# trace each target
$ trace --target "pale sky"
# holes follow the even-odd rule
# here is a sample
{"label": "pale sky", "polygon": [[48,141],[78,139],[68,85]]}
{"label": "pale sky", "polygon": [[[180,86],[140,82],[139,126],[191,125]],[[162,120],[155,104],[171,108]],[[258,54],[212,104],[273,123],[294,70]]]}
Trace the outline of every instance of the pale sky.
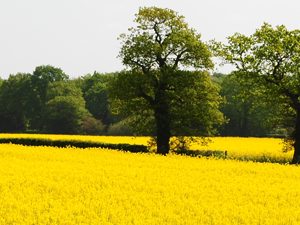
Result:
{"label": "pale sky", "polygon": [[[300,0],[204,0],[119,0],[0,0],[0,74],[1,78],[7,78],[9,74],[14,74],[18,72],[32,72],[36,66],[49,64],[61,68],[71,77],[77,77],[94,71],[103,72],[113,72],[124,68],[117,56],[121,45],[117,39],[120,34],[126,32],[129,27],[133,25],[134,14],[143,6],[155,6],[173,9],[185,17],[188,24],[202,34],[202,40],[207,41],[213,39],[224,41],[226,37],[236,32],[247,34],[251,34],[265,22],[275,25],[285,24],[289,29],[300,29]],[[221,69],[217,67],[215,71],[226,72],[226,68]]]}

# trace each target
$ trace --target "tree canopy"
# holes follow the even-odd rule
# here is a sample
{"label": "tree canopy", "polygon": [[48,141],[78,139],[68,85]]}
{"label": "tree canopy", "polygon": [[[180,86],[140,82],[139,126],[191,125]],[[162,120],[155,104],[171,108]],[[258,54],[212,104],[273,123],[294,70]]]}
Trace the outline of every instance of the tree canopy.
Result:
{"label": "tree canopy", "polygon": [[59,81],[50,83],[47,90],[46,98],[46,102],[44,115],[43,126],[44,131],[52,133],[79,133],[83,131],[82,128],[84,121],[90,121],[91,116],[88,111],[85,107],[85,102],[80,88],[76,86],[75,82]]}
{"label": "tree canopy", "polygon": [[227,44],[215,43],[213,46],[217,54],[222,57],[225,61],[235,65],[236,69],[242,77],[253,79],[257,82],[263,85],[281,98],[285,98],[285,103],[295,111],[295,127],[293,135],[295,151],[293,162],[297,163],[300,162],[300,87],[300,30],[289,30],[284,26],[278,26],[274,28],[270,25],[266,23],[258,29],[257,29],[255,33],[249,36],[244,35],[237,33],[229,37]]}
{"label": "tree canopy", "polygon": [[30,90],[30,74],[19,73],[15,75],[10,75],[8,79],[3,81],[1,86],[0,97],[0,122],[1,126],[0,128],[2,131],[11,132],[21,131],[28,128],[28,110],[31,106],[30,103],[30,99],[32,98]]}
{"label": "tree canopy", "polygon": [[[171,135],[177,135],[187,129],[192,134],[196,133],[191,131],[200,131],[204,135],[208,135],[213,130],[212,127],[222,121],[222,114],[218,111],[218,107],[220,100],[217,90],[209,80],[206,70],[211,69],[213,65],[210,52],[206,45],[200,40],[200,35],[184,21],[184,17],[172,10],[153,7],[140,8],[135,18],[136,26],[129,29],[129,34],[123,34],[119,37],[122,42],[122,47],[120,53],[120,57],[125,65],[132,70],[124,72],[115,77],[111,83],[110,95],[119,112],[126,112],[134,123],[136,128],[145,127],[152,130],[157,142],[157,152],[163,154],[168,153],[170,148],[170,139]],[[195,119],[192,123],[189,118]],[[181,127],[181,132],[178,131],[178,127]],[[187,69],[194,69],[188,72]],[[207,106],[204,110],[204,105]]]}
{"label": "tree canopy", "polygon": [[288,113],[285,102],[268,89],[253,79],[245,79],[236,72],[216,78],[220,84],[221,88],[220,94],[226,99],[222,104],[221,109],[228,121],[220,130],[220,134],[223,136],[271,136],[269,135],[283,136],[288,135],[290,125],[287,123]]}
{"label": "tree canopy", "polygon": [[83,93],[83,96],[86,102],[86,106],[90,113],[97,119],[102,121],[107,127],[112,123],[114,122],[114,119],[110,112],[108,98],[108,94],[107,85],[109,80],[111,76],[114,76],[114,74],[102,74],[95,72],[91,75],[87,75],[83,77],[82,78],[82,85],[81,85]]}
{"label": "tree canopy", "polygon": [[30,111],[31,119],[30,117],[31,124],[31,128],[37,130],[42,129],[42,124],[41,124],[44,119],[43,117],[45,106],[47,101],[46,96],[49,84],[50,84],[57,81],[67,80],[69,76],[65,74],[62,69],[49,65],[43,65],[41,66],[37,66],[33,72],[31,76],[31,86],[30,90],[32,93],[31,106],[32,104],[31,113]]}

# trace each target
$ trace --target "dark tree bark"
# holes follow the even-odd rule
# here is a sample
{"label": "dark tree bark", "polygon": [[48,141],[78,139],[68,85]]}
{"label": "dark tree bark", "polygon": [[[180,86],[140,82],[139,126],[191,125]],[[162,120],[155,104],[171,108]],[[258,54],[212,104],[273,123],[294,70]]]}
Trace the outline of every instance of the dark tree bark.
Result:
{"label": "dark tree bark", "polygon": [[164,91],[159,90],[156,94],[155,99],[156,104],[154,107],[154,113],[156,125],[157,148],[157,153],[165,155],[169,153],[170,147],[170,143],[169,145],[171,134],[170,125],[170,121],[169,108]]}
{"label": "dark tree bark", "polygon": [[157,131],[157,153],[165,155],[169,153],[170,147],[169,143],[170,139],[170,132],[169,119],[167,115],[163,112],[158,110],[158,111],[155,112],[155,116]]}
{"label": "dark tree bark", "polygon": [[299,164],[300,162],[300,107],[298,107],[296,113],[297,113],[296,117],[296,121],[295,128],[293,135],[294,141],[294,153],[293,157],[292,164]]}

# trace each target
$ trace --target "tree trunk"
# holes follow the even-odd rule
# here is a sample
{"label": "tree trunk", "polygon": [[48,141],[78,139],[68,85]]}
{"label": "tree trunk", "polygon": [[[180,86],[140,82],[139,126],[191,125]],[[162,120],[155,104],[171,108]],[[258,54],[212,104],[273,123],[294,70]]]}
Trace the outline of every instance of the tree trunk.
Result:
{"label": "tree trunk", "polygon": [[170,147],[169,143],[170,141],[170,132],[169,123],[165,117],[165,115],[158,115],[158,118],[156,118],[157,136],[157,153],[165,155],[169,153]]}
{"label": "tree trunk", "polygon": [[156,96],[156,99],[157,103],[155,107],[155,114],[156,129],[157,141],[157,153],[165,155],[169,153],[170,147],[170,143],[169,145],[171,135],[170,126],[170,122],[169,109],[165,96],[160,93],[160,94]]}
{"label": "tree trunk", "polygon": [[300,108],[298,108],[296,114],[296,123],[294,132],[293,137],[295,142],[294,143],[294,154],[292,162],[294,164],[299,164],[300,162]]}

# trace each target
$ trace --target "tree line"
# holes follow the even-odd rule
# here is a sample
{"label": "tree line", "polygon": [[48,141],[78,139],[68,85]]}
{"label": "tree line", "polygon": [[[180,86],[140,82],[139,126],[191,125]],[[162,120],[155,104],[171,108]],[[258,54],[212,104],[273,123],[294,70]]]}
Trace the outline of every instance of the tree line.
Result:
{"label": "tree line", "polygon": [[[135,118],[129,118],[130,110],[125,113],[116,112],[116,103],[109,100],[110,83],[117,77],[121,77],[124,72],[104,73],[96,72],[72,79],[61,69],[50,65],[43,65],[35,68],[34,73],[19,73],[10,75],[7,79],[0,79],[0,132],[28,132],[68,134],[123,135],[152,135],[150,117],[141,124],[136,121],[137,126],[134,130],[130,125],[133,121],[141,119],[141,113],[136,113]],[[287,136],[291,131],[293,123],[293,113],[288,111],[284,104],[273,104],[275,100],[271,102],[266,100],[269,96],[254,84],[250,85],[236,75],[215,73],[215,74],[196,77],[201,85],[198,95],[205,88],[216,95],[220,102],[219,109],[225,120],[223,124],[216,127],[214,135],[229,136]],[[184,118],[184,113],[191,114],[183,108],[177,109],[178,117]],[[178,125],[178,135],[189,135],[188,131],[181,131],[181,125]],[[136,102],[138,110],[144,111],[143,104]],[[212,86],[210,91],[206,86]],[[126,86],[123,91],[129,91]],[[190,117],[192,123],[196,120]],[[123,81],[122,86],[127,85]],[[195,129],[199,128],[195,124]],[[286,116],[290,113],[289,118]]]}
{"label": "tree line", "polygon": [[[49,65],[37,67],[32,74],[16,74],[1,82],[0,93],[0,129],[4,132],[21,132],[26,131],[52,133],[119,134],[136,134],[153,136],[158,154],[168,154],[172,144],[171,137],[178,137],[178,148],[185,148],[189,138],[196,136],[206,137],[215,135],[232,136],[289,136],[294,145],[295,151],[293,162],[298,163],[300,159],[300,96],[299,92],[300,56],[300,30],[289,31],[285,26],[273,27],[266,23],[253,34],[248,36],[236,33],[228,38],[227,43],[212,41],[208,43],[201,42],[201,35],[187,25],[183,16],[172,10],[153,7],[145,7],[139,9],[134,21],[136,26],[129,28],[128,32],[119,36],[122,45],[119,56],[127,70],[108,74],[95,73],[71,80],[61,69]],[[213,57],[219,57],[226,63],[235,65],[234,71],[228,75],[211,73],[214,64]]]}
{"label": "tree line", "polygon": [[74,79],[70,79],[68,75],[66,75],[62,69],[47,65],[43,65],[35,68],[32,74],[28,73],[19,73],[14,75],[10,75],[7,80],[1,80],[0,87],[0,126],[1,132],[31,132],[52,133],[97,134],[103,134],[118,118],[112,116],[108,107],[107,86],[107,81],[110,74],[100,74],[95,72],[93,75],[86,75],[82,77]]}

